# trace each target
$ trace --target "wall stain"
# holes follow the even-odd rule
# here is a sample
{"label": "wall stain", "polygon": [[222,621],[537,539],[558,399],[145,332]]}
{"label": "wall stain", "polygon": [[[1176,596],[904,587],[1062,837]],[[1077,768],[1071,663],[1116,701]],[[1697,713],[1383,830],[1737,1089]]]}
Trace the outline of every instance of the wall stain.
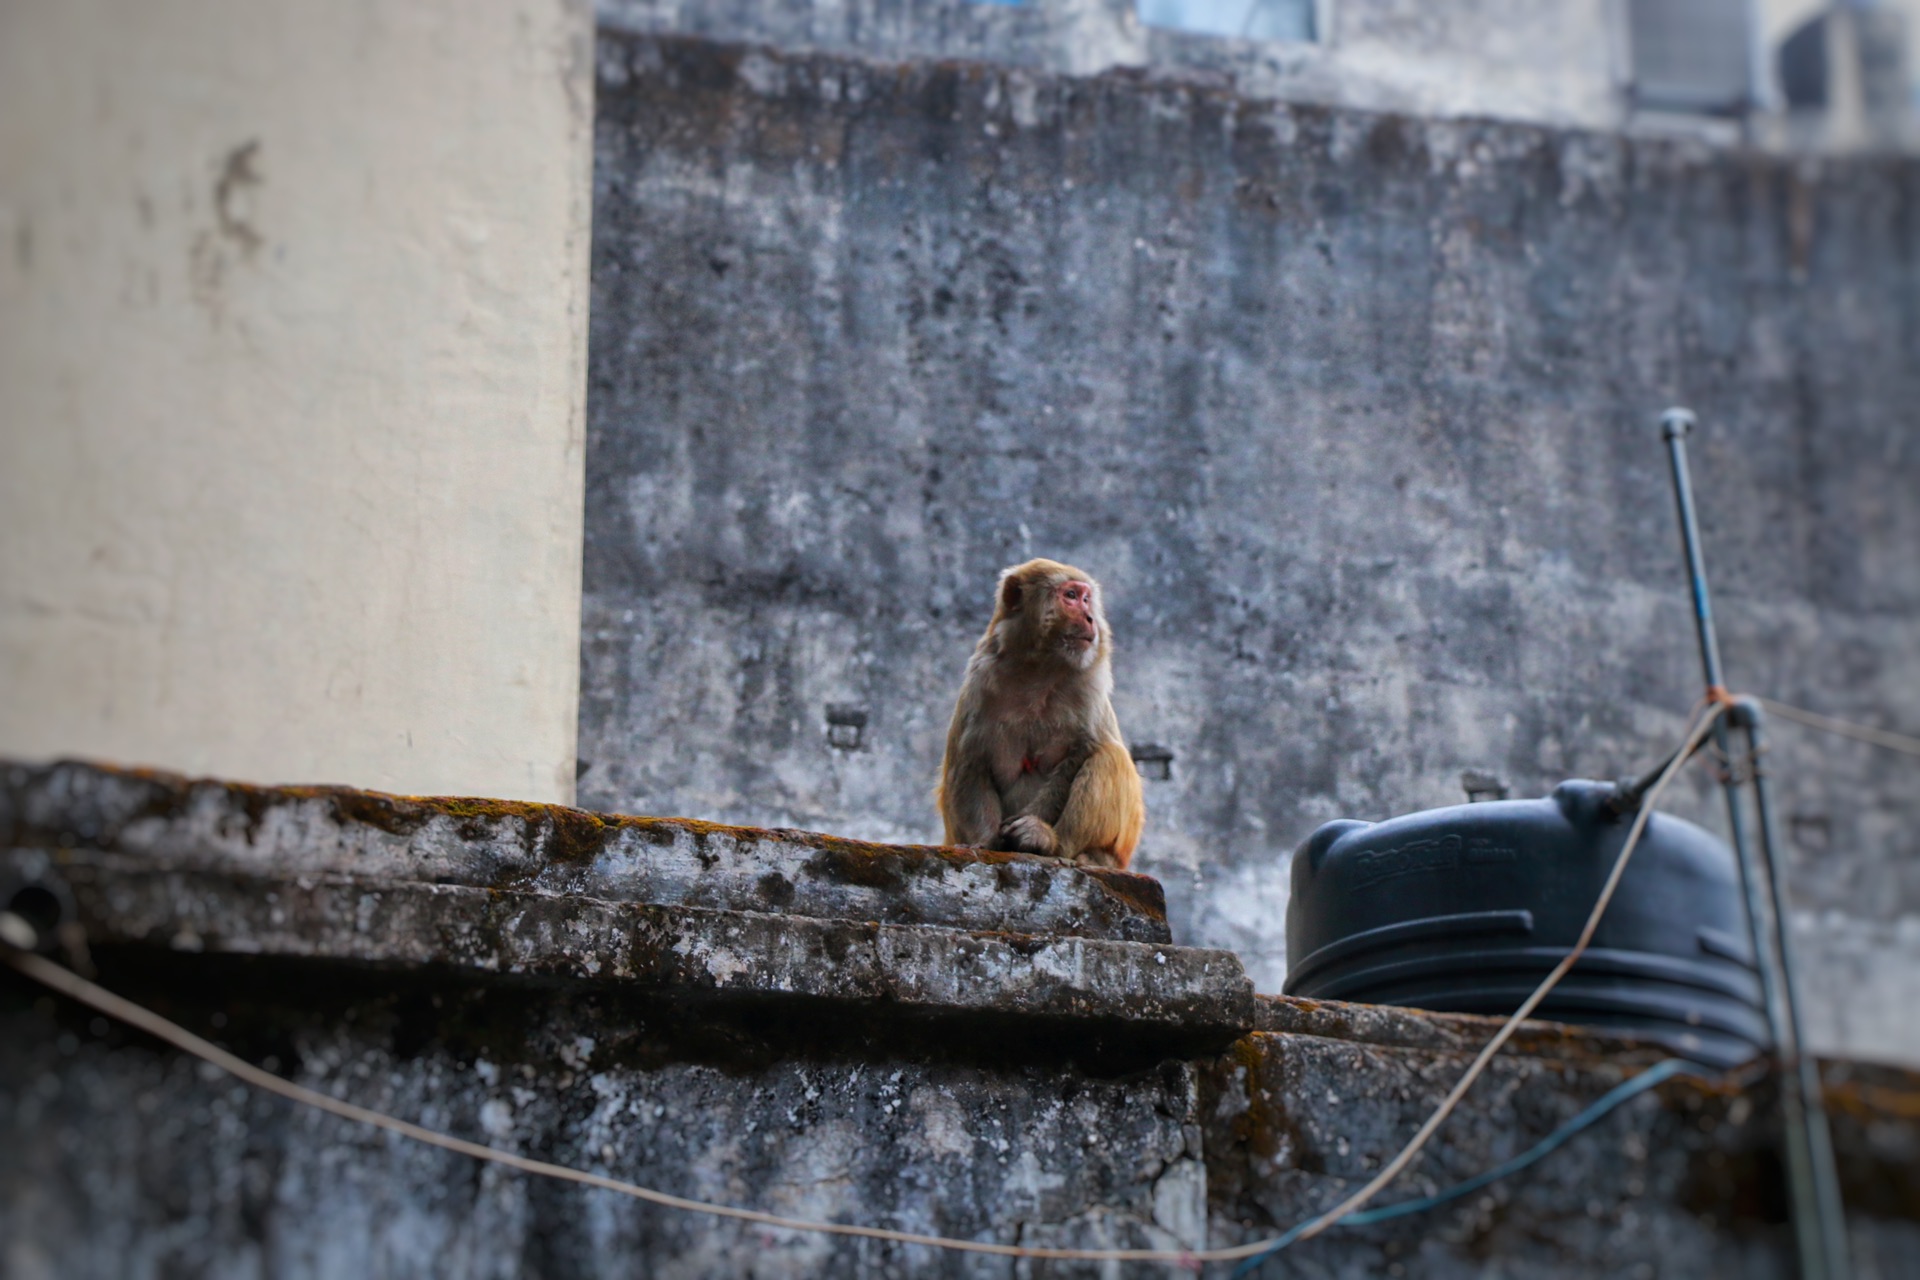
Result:
{"label": "wall stain", "polygon": [[262,185],[263,179],[254,165],[260,150],[260,140],[253,139],[233,149],[226,157],[214,189],[214,205],[221,233],[240,247],[245,255],[250,256],[262,246],[263,238],[238,206],[241,192]]}
{"label": "wall stain", "polygon": [[246,192],[265,183],[257,165],[261,143],[253,138],[231,149],[224,157],[211,194],[217,227],[196,233],[189,250],[189,280],[195,301],[207,310],[217,327],[224,316],[224,286],[230,264],[229,250],[236,250],[239,262],[251,261],[266,241],[251,221]]}

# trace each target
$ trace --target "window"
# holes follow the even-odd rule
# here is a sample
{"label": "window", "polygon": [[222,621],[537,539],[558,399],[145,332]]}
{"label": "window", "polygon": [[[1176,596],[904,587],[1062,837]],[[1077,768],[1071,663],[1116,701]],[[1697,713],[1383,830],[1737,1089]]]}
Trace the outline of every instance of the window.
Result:
{"label": "window", "polygon": [[1312,41],[1316,39],[1315,0],[1137,0],[1139,18],[1148,25],[1216,36],[1271,41]]}
{"label": "window", "polygon": [[1824,108],[1828,105],[1828,63],[1826,14],[1822,13],[1802,24],[1781,44],[1777,57],[1778,75],[1782,93],[1788,106],[1795,109]]}
{"label": "window", "polygon": [[1779,45],[1776,63],[1782,94],[1789,109],[1817,109],[1829,107],[1836,86],[1829,83],[1829,43],[1838,41],[1844,51],[1850,41],[1858,62],[1861,103],[1872,113],[1902,112],[1907,109],[1910,95],[1906,65],[1907,32],[1905,15],[1893,9],[1862,4],[1838,16],[1831,9],[1812,16]]}
{"label": "window", "polygon": [[1737,115],[1745,111],[1753,99],[1753,33],[1749,0],[1630,0],[1628,12],[1635,104],[1652,109],[1706,114]]}

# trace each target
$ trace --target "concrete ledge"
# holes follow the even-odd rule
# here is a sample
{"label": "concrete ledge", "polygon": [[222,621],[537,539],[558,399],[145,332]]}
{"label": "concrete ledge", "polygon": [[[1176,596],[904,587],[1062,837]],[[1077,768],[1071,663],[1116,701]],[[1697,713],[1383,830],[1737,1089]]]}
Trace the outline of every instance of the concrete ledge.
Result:
{"label": "concrete ledge", "polygon": [[1055,860],[954,848],[881,845],[804,832],[726,826],[682,819],[604,815],[558,806],[479,799],[402,797],[345,788],[252,786],[67,761],[38,767],[0,762],[0,847],[86,846],[177,869],[284,875],[337,874],[735,911],[1158,943],[1170,942],[1162,887],[1148,876],[1067,866]]}
{"label": "concrete ledge", "polygon": [[279,956],[607,983],[685,996],[816,999],[886,1006],[937,1016],[963,1015],[1086,1023],[1170,1050],[1217,1051],[1253,1025],[1253,993],[1237,957],[1228,952],[1093,939],[937,929],[622,902],[576,896],[316,874],[284,878],[162,868],[122,855],[75,848],[51,853],[17,849],[0,854],[0,868],[22,879],[53,873],[71,890],[86,935],[96,944],[143,944],[177,951]]}
{"label": "concrete ledge", "polygon": [[[1473,1055],[1486,1045],[1505,1022],[1502,1018],[1276,995],[1255,996],[1254,1026],[1256,1031],[1315,1037],[1386,1047]],[[1673,1055],[1671,1050],[1661,1044],[1546,1020],[1529,1020],[1521,1024],[1503,1052],[1589,1064],[1645,1065]]]}

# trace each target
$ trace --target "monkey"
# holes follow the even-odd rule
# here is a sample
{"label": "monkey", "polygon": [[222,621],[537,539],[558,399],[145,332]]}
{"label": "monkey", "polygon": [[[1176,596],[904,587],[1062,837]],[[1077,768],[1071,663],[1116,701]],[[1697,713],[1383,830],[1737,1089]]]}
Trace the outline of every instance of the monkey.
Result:
{"label": "monkey", "polygon": [[1141,782],[1111,706],[1111,638],[1098,583],[1083,571],[1051,560],[1036,559],[1001,572],[991,621],[968,661],[948,734],[936,796],[948,843],[1055,857],[1079,864],[1125,869],[1145,823]]}

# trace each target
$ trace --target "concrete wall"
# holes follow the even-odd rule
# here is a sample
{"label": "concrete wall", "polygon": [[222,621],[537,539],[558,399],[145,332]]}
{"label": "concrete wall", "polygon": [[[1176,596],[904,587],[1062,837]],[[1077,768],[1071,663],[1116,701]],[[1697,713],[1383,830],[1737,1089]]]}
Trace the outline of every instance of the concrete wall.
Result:
{"label": "concrete wall", "polygon": [[979,58],[1013,66],[1085,74],[1121,67],[1213,78],[1254,96],[1441,115],[1478,115],[1606,128],[1620,124],[1625,106],[1613,0],[1353,0],[1326,0],[1320,40],[1310,43],[1231,39],[1148,26],[1139,20],[1136,0],[1030,0],[1018,5],[952,0],[596,0],[603,24],[615,31],[687,34],[873,57]]}
{"label": "concrete wall", "polygon": [[[603,34],[597,159],[581,756],[584,804],[917,841],[938,835],[930,792],[952,696],[1000,567],[1036,553],[1075,561],[1104,579],[1119,640],[1117,709],[1130,739],[1172,749],[1171,779],[1148,783],[1149,827],[1136,867],[1165,879],[1177,940],[1235,948],[1264,991],[1282,982],[1288,851],[1327,818],[1376,818],[1461,800],[1460,772],[1483,769],[1536,796],[1564,777],[1636,773],[1671,747],[1700,684],[1656,413],[1679,400],[1703,414],[1694,456],[1728,668],[1736,685],[1857,720],[1920,729],[1920,223],[1920,168],[1868,158],[1811,167],[1677,143],[1279,106],[1205,86],[927,62],[896,65]],[[1796,903],[1806,911],[1817,1042],[1831,1050],[1920,1060],[1910,1001],[1920,963],[1920,791],[1911,759],[1781,725],[1774,732]],[[1718,793],[1702,769],[1674,800],[1682,814],[1720,825]],[[857,750],[829,742],[826,709],[846,703],[869,713]]]}
{"label": "concrete wall", "polygon": [[1123,67],[1158,75],[1202,76],[1254,97],[1451,117],[1474,116],[1656,135],[1685,135],[1728,147],[1745,142],[1783,153],[1920,148],[1920,0],[1866,0],[1905,28],[1907,74],[1916,95],[1907,108],[1864,115],[1857,99],[1860,73],[1850,46],[1836,53],[1835,73],[1848,84],[1834,110],[1790,118],[1782,112],[1773,80],[1778,43],[1829,0],[1754,0],[1762,109],[1743,120],[1633,107],[1628,0],[1317,0],[1318,39],[1308,42],[1227,38],[1148,26],[1139,19],[1140,0],[677,0],[595,0],[603,23],[613,30],[688,35],[881,58],[920,57],[984,59],[1008,65],[1082,74]]}
{"label": "concrete wall", "polygon": [[[1395,1152],[1495,1031],[1492,1019],[1254,996],[1234,956],[1168,944],[1152,887],[1137,876],[986,855],[643,819],[607,824],[562,807],[260,788],[0,761],[0,905],[38,889],[17,930],[79,927],[104,985],[281,1077],[469,1140],[712,1203],[1001,1244],[1189,1249],[1265,1239],[1334,1205]],[[1166,1280],[1191,1268],[968,1255],[728,1221],[484,1165],[256,1092],[0,965],[0,1271],[11,1280],[173,1277],[660,1277]],[[1720,1080],[1670,1079],[1535,1166],[1434,1211],[1304,1241],[1268,1274],[1340,1277],[1773,1280],[1795,1274],[1781,1188],[1773,1080],[1744,1072]],[[1384,1200],[1438,1191],[1514,1157],[1667,1051],[1528,1022]],[[1853,1256],[1862,1280],[1914,1277],[1920,1253],[1920,1075],[1833,1061],[1822,1068]]]}
{"label": "concrete wall", "polygon": [[590,117],[590,13],[568,0],[425,6],[358,0],[326,5],[9,0],[0,6],[0,659],[0,750],[30,757],[72,752],[259,779],[341,781],[397,789],[566,799],[573,787]]}

